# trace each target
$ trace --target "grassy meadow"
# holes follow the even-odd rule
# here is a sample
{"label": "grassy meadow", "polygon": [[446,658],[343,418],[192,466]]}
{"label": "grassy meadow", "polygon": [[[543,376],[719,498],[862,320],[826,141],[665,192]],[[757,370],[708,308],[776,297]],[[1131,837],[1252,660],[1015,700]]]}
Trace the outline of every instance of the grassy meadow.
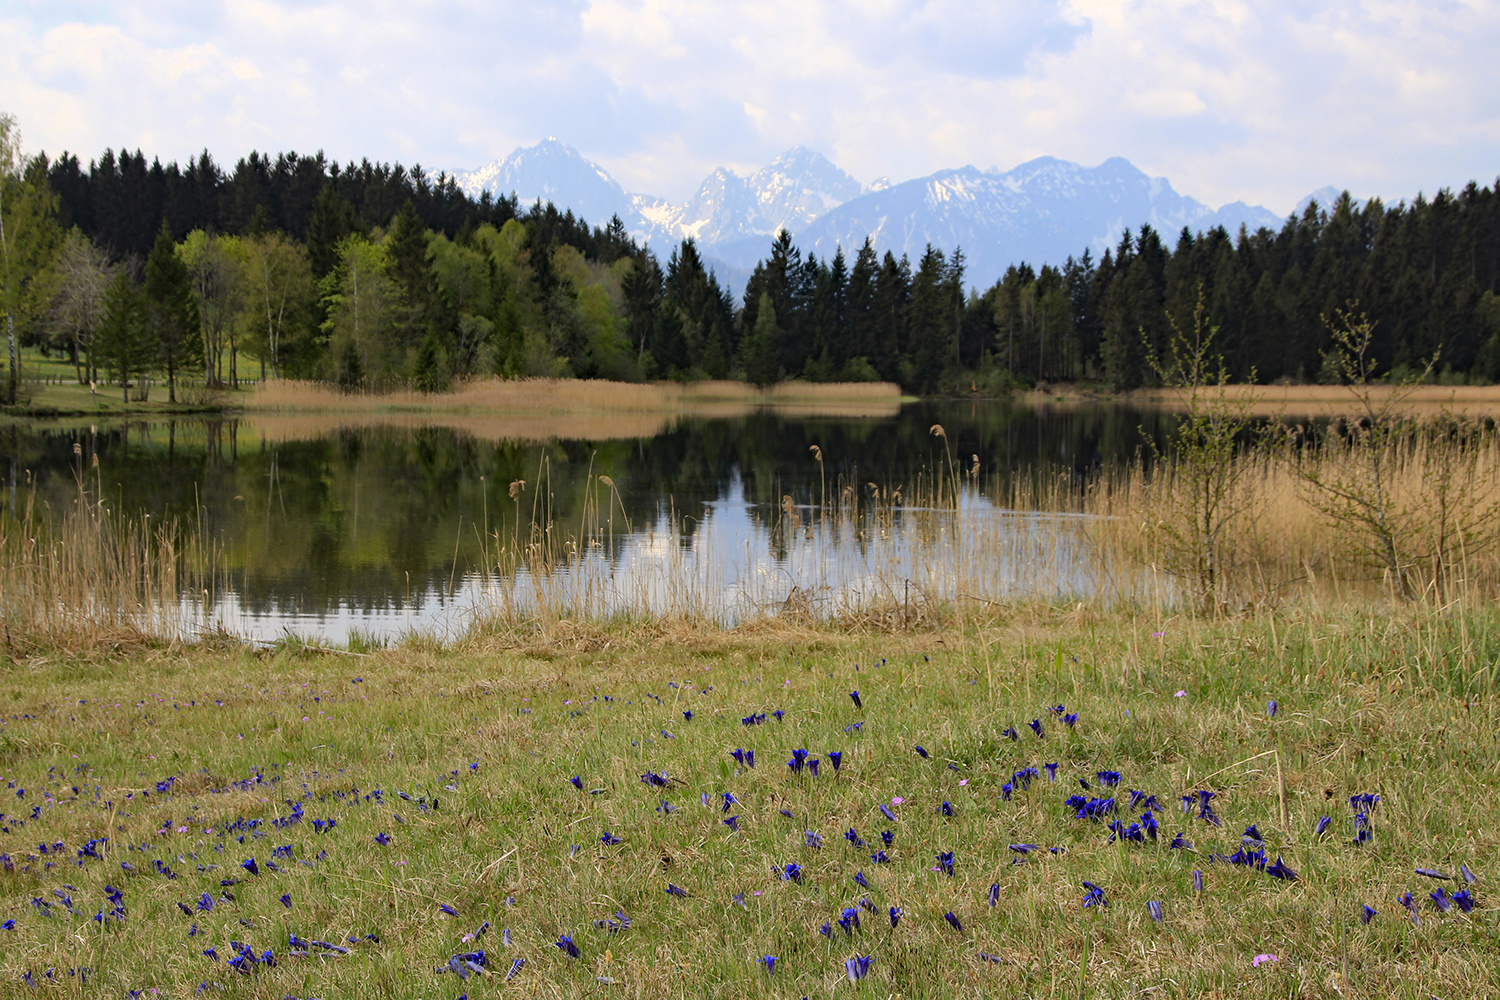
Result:
{"label": "grassy meadow", "polygon": [[[226,643],[124,645],[114,654],[43,653],[6,661],[0,677],[0,741],[8,806],[0,823],[0,984],[17,996],[28,981],[59,995],[218,995],[243,997],[806,996],[1480,996],[1500,992],[1496,906],[1488,888],[1500,843],[1495,681],[1500,619],[1492,609],[1268,614],[1212,621],[1029,606],[900,634],[762,625],[730,632],[560,625],[527,636],[483,629],[446,649],[426,639],[335,652],[293,643],[258,652]],[[1098,820],[1076,818],[1077,796],[1114,800]],[[1242,847],[1296,871],[1295,881],[1272,878]],[[1129,829],[1149,810],[1158,824],[1155,839]],[[870,957],[866,978],[851,982],[845,960]],[[1085,881],[1100,887],[1107,905],[1085,906]],[[1223,825],[1200,818],[1200,789]],[[1241,837],[1253,823],[1264,848],[1246,848]],[[1357,844],[1356,811],[1367,815],[1369,838]],[[821,767],[788,767],[803,748]],[[1472,911],[1447,901],[1466,888]],[[754,767],[730,754],[753,749]]]}

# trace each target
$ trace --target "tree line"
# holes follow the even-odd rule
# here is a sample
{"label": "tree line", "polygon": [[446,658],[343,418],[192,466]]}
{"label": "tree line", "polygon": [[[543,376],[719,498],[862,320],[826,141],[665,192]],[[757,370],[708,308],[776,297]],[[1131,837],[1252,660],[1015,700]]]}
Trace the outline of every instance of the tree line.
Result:
{"label": "tree line", "polygon": [[1434,355],[1445,380],[1500,381],[1500,183],[1389,206],[1342,196],[1331,206],[1312,204],[1277,230],[1180,232],[1172,246],[1148,224],[1126,233],[1097,259],[1088,249],[1060,264],[1015,264],[987,290],[967,286],[963,253],[928,247],[916,262],[864,243],[849,257],[803,254],[785,231],[776,235],[740,297],[720,282],[692,239],[684,240],[664,261],[631,239],[618,218],[596,227],[553,205],[465,195],[448,176],[396,165],[328,162],[321,156],[251,154],[225,172],[205,153],[183,167],[111,150],[85,166],[73,155],[21,157],[12,119],[5,118],[0,179],[5,311],[10,339],[68,357],[83,381],[165,376],[170,395],[183,374],[213,386],[272,376],[323,379],[352,390],[442,389],[457,379],[492,375],[600,378],[742,378],[762,385],[786,378],[893,381],[918,394],[997,392],[1018,385],[1084,378],[1122,391],[1151,383],[1174,318],[1188,319],[1201,293],[1232,376],[1242,380],[1337,381],[1326,317],[1353,304],[1375,324],[1374,354],[1391,369],[1420,368]]}

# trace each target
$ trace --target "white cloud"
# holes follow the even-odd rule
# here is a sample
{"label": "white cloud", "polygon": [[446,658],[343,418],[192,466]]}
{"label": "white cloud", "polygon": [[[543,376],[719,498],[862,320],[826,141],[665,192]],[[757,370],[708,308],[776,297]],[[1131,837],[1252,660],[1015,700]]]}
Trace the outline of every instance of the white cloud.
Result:
{"label": "white cloud", "polygon": [[1500,17],[1492,0],[1465,3],[1195,0],[1061,0],[1057,3],[955,0],[600,0],[468,2],[322,0],[175,0],[121,6],[70,0],[16,0],[0,27],[0,101],[20,118],[31,149],[70,150],[87,159],[121,144],[179,161],[205,147],[228,163],[254,148],[421,162],[429,168],[474,166],[553,133],[612,170],[628,188],[682,199],[716,165],[748,172],[797,142],[821,149],[858,178],[907,177],[965,163],[1006,167],[1043,153],[1093,164],[1119,154],[1207,202],[1243,199],[1285,211],[1306,191],[1331,183],[1394,198],[1492,176],[1500,124]]}

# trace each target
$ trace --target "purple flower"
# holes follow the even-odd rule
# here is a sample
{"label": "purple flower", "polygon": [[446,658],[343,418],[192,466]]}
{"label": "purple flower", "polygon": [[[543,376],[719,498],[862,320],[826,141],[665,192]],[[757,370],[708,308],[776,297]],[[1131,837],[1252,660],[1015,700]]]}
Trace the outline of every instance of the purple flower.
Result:
{"label": "purple flower", "polygon": [[1448,912],[1452,906],[1452,899],[1447,892],[1445,888],[1440,887],[1428,895],[1437,909],[1443,912]]}
{"label": "purple flower", "polygon": [[925,748],[920,745],[916,745],[914,749],[919,756],[924,759],[928,759],[930,756],[929,752]]}
{"label": "purple flower", "polygon": [[1415,873],[1426,877],[1441,880],[1449,880],[1451,877],[1439,871],[1432,869],[1417,867]]}
{"label": "purple flower", "polygon": [[284,894],[280,897],[280,901],[284,907],[290,909],[293,905],[290,894]]}
{"label": "purple flower", "polygon": [[1002,735],[1008,738],[1013,742],[1019,741],[1019,735],[1013,726],[1009,726],[1002,733]]}
{"label": "purple flower", "polygon": [[944,918],[956,931],[962,932],[962,926],[960,921],[951,910],[945,913]]}
{"label": "purple flower", "polygon": [[828,751],[827,756],[835,772],[839,771],[841,765],[842,751]]}
{"label": "purple flower", "polygon": [[892,846],[895,835],[894,831],[888,830],[883,830],[880,835],[884,846],[888,847]]}
{"label": "purple flower", "polygon": [[1102,887],[1086,880],[1081,883],[1087,891],[1082,904],[1085,908],[1093,906],[1101,907],[1108,907],[1108,902]]}
{"label": "purple flower", "polygon": [[1264,869],[1266,874],[1276,878],[1288,881],[1294,881],[1298,878],[1297,873],[1285,865],[1280,855],[1278,855],[1275,864],[1268,866]]}
{"label": "purple flower", "polygon": [[723,824],[729,827],[732,832],[738,832],[738,826],[739,816],[737,815],[726,817],[722,822]]}
{"label": "purple flower", "polygon": [[882,803],[878,805],[880,812],[884,815],[886,819],[892,822],[895,822],[897,818],[888,806]]}
{"label": "purple flower", "polygon": [[1043,765],[1048,773],[1050,782],[1055,782],[1057,771],[1059,765],[1056,761],[1052,763],[1047,763]]}
{"label": "purple flower", "polygon": [[1457,905],[1463,913],[1469,913],[1473,910],[1474,901],[1469,891],[1465,888],[1453,893],[1451,898],[1453,903]]}
{"label": "purple flower", "polygon": [[862,709],[862,702],[858,690],[850,691],[850,696],[857,709]]}
{"label": "purple flower", "polygon": [[520,969],[524,966],[525,962],[524,958],[519,957],[514,959],[510,968],[504,977],[506,982],[510,980],[519,973]]}
{"label": "purple flower", "polygon": [[889,920],[892,928],[896,927],[902,915],[901,909],[897,906],[891,906],[888,911]]}
{"label": "purple flower", "polygon": [[1460,872],[1463,879],[1466,883],[1472,884],[1478,882],[1477,878],[1469,868],[1464,864],[1459,864]]}
{"label": "purple flower", "polygon": [[458,911],[448,904],[442,903],[439,907],[441,912],[447,915],[455,917],[459,916]]}
{"label": "purple flower", "polygon": [[889,863],[889,858],[884,850],[877,850],[876,852],[870,855],[871,861],[874,863],[878,864]]}
{"label": "purple flower", "polygon": [[862,888],[868,889],[869,885],[862,871],[858,871],[852,877],[853,881]]}
{"label": "purple flower", "polygon": [[1330,816],[1322,815],[1316,824],[1314,833],[1316,837],[1321,837],[1327,830],[1331,823]]}
{"label": "purple flower", "polygon": [[855,829],[851,827],[843,836],[853,846],[857,848],[862,848],[867,845],[858,834]]}
{"label": "purple flower", "polygon": [[730,792],[724,792],[722,795],[722,803],[721,812],[728,813],[733,805],[737,803],[737,798]]}
{"label": "purple flower", "polygon": [[999,899],[1001,887],[998,883],[992,883],[989,889],[988,898],[988,905],[992,908],[997,906]]}
{"label": "purple flower", "polygon": [[1193,889],[1196,894],[1202,896],[1204,889],[1203,874],[1201,870],[1195,869],[1192,874]]}
{"label": "purple flower", "polygon": [[778,956],[766,955],[760,960],[765,967],[768,974],[774,974],[774,967]]}
{"label": "purple flower", "polygon": [[1038,717],[1038,719],[1034,719],[1028,724],[1038,738],[1044,738],[1045,734],[1042,722]]}
{"label": "purple flower", "polygon": [[1063,721],[1071,728],[1075,727],[1077,722],[1078,716],[1076,712],[1075,713],[1071,713],[1063,715]]}
{"label": "purple flower", "polygon": [[608,831],[604,831],[600,838],[601,843],[607,846],[614,846],[623,842],[623,839],[616,836]]}
{"label": "purple flower", "polygon": [[583,790],[583,784],[581,780],[581,776],[576,775],[569,779],[571,783],[579,790]]}
{"label": "purple flower", "polygon": [[1273,699],[1267,703],[1266,710],[1268,717],[1273,718],[1276,716],[1278,709],[1277,701]]}
{"label": "purple flower", "polygon": [[823,837],[814,831],[809,830],[804,833],[806,847],[813,849],[820,849],[823,845]]}
{"label": "purple flower", "polygon": [[938,867],[951,877],[954,875],[954,865],[953,852],[939,852],[936,856]]}
{"label": "purple flower", "polygon": [[954,809],[950,802],[945,800],[940,807],[940,811],[944,817],[952,817],[955,813]]}
{"label": "purple flower", "polygon": [[1367,904],[1362,906],[1360,917],[1362,924],[1367,924],[1377,915],[1377,911]]}
{"label": "purple flower", "polygon": [[389,844],[391,839],[388,833],[384,832],[380,832],[374,836],[374,841],[382,846],[385,846]]}
{"label": "purple flower", "polygon": [[666,894],[677,897],[686,898],[689,894],[683,889],[669,882],[665,889]]}
{"label": "purple flower", "polygon": [[846,959],[845,963],[847,978],[852,982],[865,978],[872,960],[870,956],[857,956]]}
{"label": "purple flower", "polygon": [[251,857],[242,862],[240,866],[247,871],[253,876],[258,876],[259,872],[259,868],[255,858]]}
{"label": "purple flower", "polygon": [[569,935],[562,935],[555,944],[556,946],[571,958],[579,958],[581,954],[580,951]]}
{"label": "purple flower", "polygon": [[783,880],[792,881],[799,881],[801,877],[801,868],[797,863],[793,862],[785,865],[782,874]]}
{"label": "purple flower", "polygon": [[1163,923],[1163,915],[1161,903],[1156,900],[1152,900],[1147,903],[1148,912],[1155,923]]}

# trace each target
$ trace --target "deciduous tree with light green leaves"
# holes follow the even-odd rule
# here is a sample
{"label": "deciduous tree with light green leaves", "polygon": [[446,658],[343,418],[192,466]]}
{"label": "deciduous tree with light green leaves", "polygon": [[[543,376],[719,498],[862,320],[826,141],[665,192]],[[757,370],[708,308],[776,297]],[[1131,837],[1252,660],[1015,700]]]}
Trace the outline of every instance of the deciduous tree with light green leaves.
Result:
{"label": "deciduous tree with light green leaves", "polygon": [[18,396],[20,359],[17,339],[37,323],[52,296],[48,283],[51,261],[61,237],[56,221],[56,199],[47,180],[43,163],[23,158],[19,128],[14,117],[0,111],[0,311],[4,314],[8,360],[3,402],[14,405]]}

